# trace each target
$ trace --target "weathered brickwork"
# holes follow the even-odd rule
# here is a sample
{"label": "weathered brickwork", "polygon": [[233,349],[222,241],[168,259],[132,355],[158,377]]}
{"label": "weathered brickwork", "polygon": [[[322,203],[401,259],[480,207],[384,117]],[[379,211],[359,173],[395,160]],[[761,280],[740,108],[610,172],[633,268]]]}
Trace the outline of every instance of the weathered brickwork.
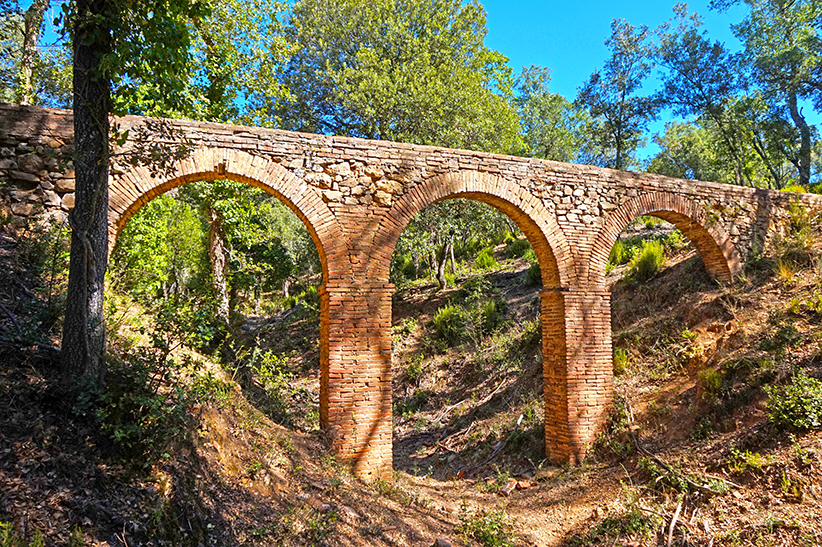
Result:
{"label": "weathered brickwork", "polygon": [[[306,223],[320,254],[324,278],[321,294],[321,419],[337,450],[361,478],[390,478],[392,461],[391,384],[391,298],[394,290],[388,279],[391,255],[403,229],[416,213],[436,201],[459,197],[490,203],[511,217],[528,237],[539,260],[543,278],[542,307],[546,456],[557,461],[579,462],[596,435],[612,397],[612,355],[609,294],[603,285],[608,254],[619,233],[635,218],[649,213],[674,223],[694,243],[709,270],[720,282],[730,282],[748,256],[761,251],[786,227],[790,202],[822,210],[820,196],[793,194],[468,151],[225,125],[168,120],[162,132],[142,118],[125,116],[116,122],[131,135],[148,135],[154,144],[171,149],[183,138],[192,151],[163,175],[125,161],[137,141],[128,141],[111,163],[109,220],[111,243],[140,207],[163,192],[194,181],[231,179],[259,187],[284,201]],[[69,111],[0,105],[0,211],[20,217],[63,219],[73,205],[72,120]]]}

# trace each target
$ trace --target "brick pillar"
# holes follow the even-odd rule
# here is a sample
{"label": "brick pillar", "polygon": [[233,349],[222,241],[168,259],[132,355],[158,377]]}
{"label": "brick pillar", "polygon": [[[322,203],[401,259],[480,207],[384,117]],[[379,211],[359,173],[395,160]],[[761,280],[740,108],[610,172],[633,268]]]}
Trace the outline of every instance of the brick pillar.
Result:
{"label": "brick pillar", "polygon": [[605,419],[607,407],[612,401],[612,358],[610,292],[601,288],[587,289],[546,289],[541,292],[544,377],[546,456],[553,461],[577,464],[583,459]]}
{"label": "brick pillar", "polygon": [[350,464],[355,475],[364,480],[382,479],[390,481],[392,472],[391,315],[391,297],[394,291],[393,285],[363,282],[326,284],[321,290],[321,386],[320,409],[322,427],[329,432],[334,450],[342,460]]}

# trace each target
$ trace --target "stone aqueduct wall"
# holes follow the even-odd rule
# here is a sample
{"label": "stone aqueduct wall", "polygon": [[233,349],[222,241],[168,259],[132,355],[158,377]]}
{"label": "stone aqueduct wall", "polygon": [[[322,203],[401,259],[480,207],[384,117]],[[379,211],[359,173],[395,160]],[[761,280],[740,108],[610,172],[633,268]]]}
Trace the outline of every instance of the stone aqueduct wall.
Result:
{"label": "stone aqueduct wall", "polygon": [[[142,117],[127,117],[116,120],[132,136],[148,133],[155,144],[175,146],[182,134],[193,151],[161,175],[114,158],[110,180],[110,243],[138,209],[155,196],[188,182],[228,178],[256,186],[279,197],[304,220],[317,246],[325,272],[321,296],[321,418],[342,458],[350,460],[358,476],[389,478],[392,464],[391,381],[391,297],[394,289],[388,280],[390,259],[399,236],[414,214],[436,201],[460,196],[488,203],[508,214],[522,228],[538,255],[543,278],[542,307],[546,456],[574,463],[583,457],[603,420],[612,392],[612,356],[609,293],[603,285],[608,252],[621,231],[638,215],[653,214],[675,224],[696,245],[709,271],[721,282],[729,282],[747,257],[764,249],[787,225],[789,204],[795,200],[808,207],[822,209],[820,196],[793,194],[469,151],[167,119],[164,132]],[[73,205],[72,120],[70,111],[0,105],[0,209],[19,217],[63,218]],[[121,152],[126,153],[136,144],[128,141]]]}

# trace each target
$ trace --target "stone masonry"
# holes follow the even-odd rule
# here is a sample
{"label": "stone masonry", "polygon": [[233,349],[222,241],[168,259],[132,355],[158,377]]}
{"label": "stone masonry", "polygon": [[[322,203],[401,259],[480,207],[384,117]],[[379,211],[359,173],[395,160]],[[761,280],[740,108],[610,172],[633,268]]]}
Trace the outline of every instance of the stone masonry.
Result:
{"label": "stone masonry", "polygon": [[[416,213],[436,201],[463,197],[488,203],[510,216],[524,232],[538,256],[543,282],[541,296],[545,410],[545,456],[556,461],[579,463],[601,426],[612,397],[612,361],[610,295],[604,284],[606,261],[617,236],[638,216],[651,214],[673,223],[694,243],[710,273],[721,283],[729,283],[747,258],[764,250],[786,227],[791,202],[822,210],[821,196],[795,194],[461,150],[198,122],[124,117],[114,121],[132,137],[112,160],[109,213],[111,245],[128,220],[149,200],[173,188],[195,181],[229,179],[256,186],[280,198],[307,225],[321,257],[324,283],[321,289],[321,423],[332,436],[334,447],[360,477],[390,479],[392,466],[391,313],[392,286],[388,280],[390,259],[401,232]],[[19,217],[63,219],[73,206],[72,113],[64,110],[0,105],[0,211]],[[128,163],[127,157],[141,142],[172,149],[183,139],[191,152],[162,172]]]}

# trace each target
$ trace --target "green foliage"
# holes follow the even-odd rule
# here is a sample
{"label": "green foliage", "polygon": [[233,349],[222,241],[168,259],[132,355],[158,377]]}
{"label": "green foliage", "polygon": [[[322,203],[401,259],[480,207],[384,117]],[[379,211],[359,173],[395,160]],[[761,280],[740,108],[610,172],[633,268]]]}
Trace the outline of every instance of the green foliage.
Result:
{"label": "green foliage", "polygon": [[[31,538],[28,542],[24,537],[20,537],[15,531],[12,522],[0,522],[0,547],[45,547],[45,540],[41,531],[36,527]],[[82,547],[82,543],[75,546]]]}
{"label": "green foliage", "polygon": [[525,281],[526,285],[533,286],[538,285],[542,283],[542,278],[541,269],[539,263],[534,263],[526,270]]}
{"label": "green foliage", "polygon": [[527,252],[532,250],[530,243],[527,239],[516,239],[507,244],[504,250],[505,255],[512,258],[520,257],[524,257]]}
{"label": "green foliage", "polygon": [[467,333],[466,330],[467,312],[462,306],[453,304],[448,304],[438,309],[433,318],[433,325],[439,337],[446,341],[451,345],[455,345],[464,339]]}
{"label": "green foliage", "polygon": [[[44,40],[45,35],[42,31],[43,25],[41,21],[37,46],[32,68],[33,99],[30,104],[61,108],[70,108],[72,97],[71,51],[68,45],[59,40],[49,43]],[[20,72],[24,31],[24,15],[16,10],[6,11],[0,8],[0,102],[19,103],[21,92]]]}
{"label": "green foliage", "polygon": [[789,384],[782,386],[765,386],[765,391],[769,395],[768,404],[768,415],[771,422],[779,428],[788,429],[804,430],[819,429],[822,425],[822,381],[808,376],[801,372],[795,376]]}
{"label": "green foliage", "polygon": [[773,243],[772,250],[777,266],[785,270],[792,270],[814,266],[818,255],[814,247],[815,241],[815,235],[812,229],[817,220],[808,210],[796,202],[789,204],[789,221],[788,232]]}
{"label": "green foliage", "polygon": [[614,375],[619,375],[625,372],[629,364],[630,352],[625,348],[615,347],[613,357],[613,367]]}
{"label": "green foliage", "polygon": [[630,245],[622,239],[617,239],[609,255],[606,271],[609,272],[616,266],[626,264],[633,258],[636,247]]}
{"label": "green foliage", "polygon": [[701,389],[703,398],[708,400],[715,401],[719,395],[723,384],[723,377],[722,373],[710,367],[708,367],[701,370],[698,374],[698,382]]}
{"label": "green foliage", "polygon": [[632,504],[628,509],[620,514],[607,516],[592,529],[585,538],[574,536],[569,544],[573,546],[610,545],[620,538],[628,536],[638,537],[646,539],[650,538],[659,524],[658,519],[652,515],[644,513],[637,504]]}
{"label": "green foliage", "polygon": [[497,268],[499,265],[493,255],[493,248],[488,247],[481,250],[474,261],[474,269],[481,271]]}
{"label": "green foliage", "polygon": [[207,289],[208,261],[206,246],[206,229],[195,208],[190,204],[166,194],[152,200],[140,209],[130,220],[118,238],[110,260],[110,279],[115,290],[125,291],[142,303],[149,304],[158,298],[180,297],[197,293],[202,294]]}
{"label": "green foliage", "polygon": [[737,474],[743,474],[747,472],[757,472],[762,470],[775,463],[775,458],[772,456],[764,455],[760,453],[747,450],[741,452],[735,448],[730,451],[732,452],[728,461],[728,466],[731,471]]}
{"label": "green foliage", "polygon": [[486,32],[485,12],[479,4],[448,0],[443,1],[345,0],[335,3],[332,9],[322,0],[301,0],[295,3],[286,24],[286,37],[296,48],[284,74],[284,82],[293,99],[282,109],[284,124],[289,129],[497,152],[513,152],[521,148],[517,115],[509,100],[512,94],[512,75],[505,56],[482,45]]}
{"label": "green foliage", "polygon": [[288,370],[289,355],[278,355],[272,351],[261,351],[256,346],[248,360],[248,365],[254,373],[255,380],[263,389],[267,397],[267,414],[274,419],[282,423],[288,423],[290,414],[293,410],[291,400],[293,376]]}
{"label": "green foliage", "polygon": [[396,415],[402,416],[406,420],[410,419],[426,405],[432,393],[428,390],[416,389],[411,397],[405,397],[396,401],[395,401],[393,410]]}
{"label": "green foliage", "polygon": [[661,269],[664,263],[664,250],[662,244],[658,241],[650,240],[643,242],[638,254],[633,257],[630,263],[629,270],[629,275],[636,280],[640,282],[647,281],[658,273]]}
{"label": "green foliage", "polygon": [[591,158],[597,164],[618,169],[627,169],[636,163],[633,155],[642,142],[643,134],[650,120],[654,119],[659,108],[658,101],[652,97],[644,97],[638,94],[651,69],[650,50],[647,42],[651,35],[646,26],[634,27],[623,20],[616,19],[611,22],[611,36],[604,42],[611,51],[611,57],[606,61],[602,71],[596,70],[578,92],[576,103],[587,110],[593,122],[591,139],[595,141],[600,151],[598,158]]}
{"label": "green foliage", "polygon": [[514,547],[515,543],[511,533],[511,527],[507,522],[507,515],[504,510],[490,512],[483,510],[472,512],[463,504],[460,511],[460,521],[456,528],[457,532],[467,538],[473,540],[484,547]]}
{"label": "green foliage", "polygon": [[588,159],[594,157],[590,135],[591,121],[584,109],[557,93],[552,93],[549,88],[550,78],[550,69],[533,65],[523,69],[515,84],[518,92],[515,102],[520,118],[525,145],[524,154],[529,156],[564,162],[589,163]]}
{"label": "green foliage", "polygon": [[423,364],[424,354],[420,353],[413,356],[405,368],[405,375],[408,380],[414,384],[419,385],[421,379],[424,371]]}
{"label": "green foliage", "polygon": [[161,458],[170,441],[186,434],[186,410],[196,402],[196,392],[189,390],[184,378],[185,371],[182,365],[167,357],[167,352],[153,348],[139,348],[119,358],[110,358],[107,364],[107,382],[102,389],[97,387],[93,379],[84,385],[74,411],[80,414],[92,414],[98,421],[102,431],[113,440],[131,464],[145,469]]}

